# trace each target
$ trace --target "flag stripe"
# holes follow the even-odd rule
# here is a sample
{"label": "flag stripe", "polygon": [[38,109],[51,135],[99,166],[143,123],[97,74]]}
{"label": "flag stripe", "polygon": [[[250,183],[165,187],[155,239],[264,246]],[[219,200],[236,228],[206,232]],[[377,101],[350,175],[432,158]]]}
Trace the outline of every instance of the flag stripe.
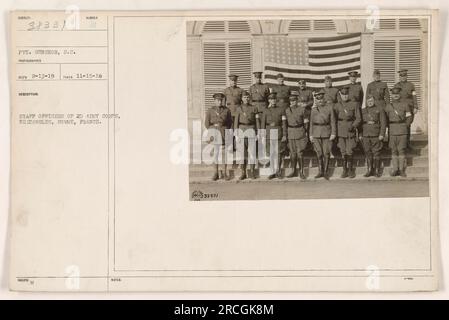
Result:
{"label": "flag stripe", "polygon": [[360,37],[361,34],[359,33],[351,33],[349,34],[344,35],[340,36],[329,37],[311,38],[308,39],[309,43],[313,43],[326,42],[340,40],[348,39],[353,38]]}
{"label": "flag stripe", "polygon": [[[335,66],[336,62],[334,59],[331,61],[321,62],[313,63],[315,62],[310,62],[312,60],[309,60],[309,65],[309,66],[314,67]],[[343,60],[338,61],[339,64],[344,64],[348,63],[357,62],[360,64],[360,56],[354,58]],[[320,60],[319,60],[317,61],[322,61]],[[324,60],[323,58],[322,60]]]}
{"label": "flag stripe", "polygon": [[354,46],[359,46],[361,45],[361,41],[359,39],[358,41],[354,41],[349,43],[345,43],[332,45],[323,46],[315,47],[309,46],[309,51],[315,51],[319,52],[323,50],[328,50],[337,49],[346,48]]}
{"label": "flag stripe", "polygon": [[323,54],[319,55],[313,54],[309,54],[309,58],[331,58],[345,56],[351,54],[360,53],[360,48],[356,49],[351,51],[337,52],[330,54]]}
{"label": "flag stripe", "polygon": [[330,74],[346,72],[358,70],[360,67],[359,63],[355,65],[338,69],[327,69],[315,70],[299,69],[285,68],[272,66],[268,66],[264,69],[267,71],[272,71],[280,73],[302,74],[315,75],[326,75]]}
{"label": "flag stripe", "polygon": [[[296,84],[300,78],[301,79],[306,80],[307,83],[312,83],[319,84],[323,87],[324,81],[322,77],[318,78],[302,77],[284,77],[285,82],[291,82]],[[333,83],[341,81],[345,81],[349,80],[349,76],[347,75],[345,76],[337,77],[333,77]],[[269,74],[265,74],[265,79],[271,79],[276,80],[276,75]]]}

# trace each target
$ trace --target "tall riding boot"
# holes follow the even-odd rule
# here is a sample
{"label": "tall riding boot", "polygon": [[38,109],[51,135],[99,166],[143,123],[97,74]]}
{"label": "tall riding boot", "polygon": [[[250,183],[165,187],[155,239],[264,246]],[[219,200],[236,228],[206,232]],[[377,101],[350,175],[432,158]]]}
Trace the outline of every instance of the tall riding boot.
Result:
{"label": "tall riding boot", "polygon": [[353,165],[353,157],[354,156],[350,155],[346,157],[348,157],[348,177],[352,179],[353,178],[355,178],[356,174],[355,176],[355,171]]}
{"label": "tall riding boot", "polygon": [[278,157],[278,166],[276,174],[276,176],[278,179],[282,179],[283,178],[282,175],[282,166],[283,158],[280,154]]}
{"label": "tall riding boot", "polygon": [[211,179],[213,180],[211,181],[215,181],[219,179],[219,176],[218,165],[215,165],[214,172],[214,173]]}
{"label": "tall riding boot", "polygon": [[390,172],[390,176],[395,177],[393,176],[397,176],[399,167],[398,161],[398,157],[399,156],[393,155],[391,160],[392,168]]}
{"label": "tall riding boot", "polygon": [[287,178],[291,178],[296,176],[297,175],[297,171],[296,167],[297,165],[297,159],[296,155],[294,156],[292,156],[290,160],[291,160],[291,165],[292,171],[287,177]]}
{"label": "tall riding boot", "polygon": [[364,177],[370,177],[373,173],[373,159],[370,154],[366,159],[367,163],[367,170],[365,174],[364,173]]}
{"label": "tall riding boot", "polygon": [[243,165],[242,163],[241,170],[241,174],[239,178],[239,180],[243,180],[247,178],[246,169],[246,163],[244,163]]}
{"label": "tall riding boot", "polygon": [[323,158],[320,156],[317,157],[318,165],[318,172],[316,176],[314,177],[315,179],[320,178],[324,176],[323,169]]}
{"label": "tall riding boot", "polygon": [[373,172],[374,170],[374,175],[379,178],[380,177],[382,176],[381,168],[380,163],[380,158],[376,157],[375,159],[374,157],[374,168]]}
{"label": "tall riding boot", "polygon": [[226,163],[223,167],[223,179],[227,181],[229,181],[231,178],[228,172],[227,171],[227,166]]}
{"label": "tall riding boot", "polygon": [[325,156],[324,157],[324,161],[323,165],[324,165],[323,171],[323,175],[326,180],[330,179],[329,178],[329,155]]}
{"label": "tall riding boot", "polygon": [[348,173],[347,166],[348,165],[347,160],[347,156],[345,155],[343,155],[343,163],[342,167],[343,171],[341,175],[341,178],[345,178],[348,177]]}
{"label": "tall riding boot", "polygon": [[250,171],[249,176],[251,179],[255,179],[256,178],[255,169],[255,164],[250,164]]}
{"label": "tall riding boot", "polygon": [[299,177],[302,179],[306,179],[305,175],[304,174],[304,160],[302,156],[301,155],[298,159],[299,165]]}
{"label": "tall riding boot", "polygon": [[398,158],[399,166],[399,173],[401,177],[405,177],[407,176],[405,172],[405,167],[406,163],[405,162],[406,160],[404,155],[400,155]]}

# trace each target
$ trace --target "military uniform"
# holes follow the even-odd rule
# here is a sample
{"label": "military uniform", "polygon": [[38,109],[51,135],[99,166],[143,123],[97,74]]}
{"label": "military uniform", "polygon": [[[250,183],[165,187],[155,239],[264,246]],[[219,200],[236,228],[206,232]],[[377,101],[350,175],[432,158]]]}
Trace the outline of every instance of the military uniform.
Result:
{"label": "military uniform", "polygon": [[[343,160],[343,172],[342,177],[344,178],[348,176],[352,178],[355,177],[353,170],[353,149],[357,146],[356,137],[356,130],[361,122],[360,107],[356,101],[343,101],[343,100],[334,104],[334,108],[337,120],[337,128],[338,142],[337,146],[339,147]],[[340,91],[345,95],[349,95],[349,87],[343,87]]]}
{"label": "military uniform", "polygon": [[[238,106],[240,106],[242,99],[243,89],[235,85],[236,86],[231,86],[226,88],[223,93],[224,93],[226,100],[226,105],[230,111],[231,113],[232,118],[234,118]],[[237,81],[238,76],[234,75],[229,75],[229,79],[234,80],[232,81]]]}
{"label": "military uniform", "polygon": [[[305,107],[296,106],[295,108],[289,107],[285,110],[286,115],[286,119],[287,133],[288,144],[290,151],[290,155],[291,165],[293,169],[292,174],[288,176],[290,177],[296,176],[296,166],[299,162],[300,176],[303,180],[305,178],[304,173],[304,168],[303,153],[307,146],[308,140],[307,134],[309,121],[309,114]],[[297,100],[296,96],[291,96],[290,101],[296,102]]]}
{"label": "military uniform", "polygon": [[[277,107],[278,107],[284,110],[289,106],[289,98],[292,92],[291,87],[284,84],[276,84],[271,87],[271,92],[276,94]],[[281,74],[278,74],[277,77],[278,79],[282,79],[285,77]]]}
{"label": "military uniform", "polygon": [[[376,105],[375,99],[373,95],[369,94],[367,97],[367,101],[366,106],[362,108],[361,113],[363,125],[359,133],[362,137],[362,144],[365,154],[367,165],[367,173],[363,176],[368,177],[374,174],[375,176],[379,177],[381,176],[380,167],[380,154],[383,144],[382,140],[385,135],[387,123],[385,111],[384,112],[385,107],[381,105]],[[372,99],[373,105],[369,107],[368,100]]]}
{"label": "military uniform", "polygon": [[[252,85],[251,85],[249,89],[249,93],[251,98],[251,102],[253,106],[255,106],[258,112],[262,113],[265,108],[266,110],[267,104],[268,106],[267,99],[267,98],[270,92],[269,87],[267,84],[261,83],[256,83]],[[262,75],[262,72],[254,72],[254,74],[256,78],[261,79]]]}
{"label": "military uniform", "polygon": [[318,159],[319,173],[316,178],[323,177],[321,176],[327,177],[331,145],[332,141],[330,139],[331,136],[336,136],[336,131],[337,131],[335,114],[331,104],[327,104],[324,100],[324,90],[321,90],[317,95],[319,101],[312,108],[310,118],[310,136]]}
{"label": "military uniform", "polygon": [[[218,171],[220,161],[224,165],[221,176],[226,179],[230,179],[226,172],[226,161],[222,161],[219,158],[220,153],[220,149],[224,149],[227,140],[229,140],[227,129],[230,129],[232,126],[232,120],[230,110],[224,106],[219,107],[215,106],[208,109],[206,113],[205,120],[205,126],[208,130],[208,135],[210,138],[210,143],[212,143],[214,147],[214,154],[215,172],[211,180],[217,180],[219,177]],[[224,99],[224,95],[220,93],[213,94],[214,99]]]}
{"label": "military uniform", "polygon": [[[398,171],[401,175],[405,175],[405,153],[407,146],[407,136],[408,128],[411,124],[413,120],[411,106],[406,101],[397,101],[392,101],[392,103],[387,105],[385,110],[389,124],[389,146],[392,152],[392,169],[391,176],[397,175]],[[400,92],[401,89],[396,87],[392,89],[395,94]]]}
{"label": "military uniform", "polygon": [[391,102],[390,101],[390,97],[388,88],[387,83],[383,82],[379,80],[380,81],[373,81],[367,85],[366,95],[370,95],[374,96],[375,104],[380,107],[385,108],[386,104]]}
{"label": "military uniform", "polygon": [[[280,177],[281,163],[281,151],[280,149],[282,137],[286,135],[286,129],[285,122],[286,118],[284,109],[276,105],[277,106],[270,106],[262,113],[260,127],[266,130],[266,151],[270,158],[270,166],[272,170],[273,174],[268,177],[273,178],[275,172],[278,177]],[[277,143],[277,150],[272,150],[274,154],[270,154],[271,148],[271,143]],[[276,98],[276,93],[271,93],[269,97]]]}
{"label": "military uniform", "polygon": [[324,100],[327,102],[331,102],[334,104],[338,102],[339,100],[338,94],[339,90],[337,88],[333,87],[326,87],[322,90],[324,90]]}
{"label": "military uniform", "polygon": [[[349,94],[349,100],[352,101],[356,102],[359,107],[361,107],[363,101],[364,95],[363,89],[361,83],[357,82],[353,83],[348,84]],[[347,73],[352,77],[359,77],[359,76],[358,72],[354,71]]]}
{"label": "military uniform", "polygon": [[[242,174],[239,179],[242,180],[246,178],[246,167],[248,163],[248,159],[249,157],[250,171],[250,178],[255,179],[256,144],[256,131],[260,125],[258,124],[259,116],[256,107],[249,104],[242,103],[242,105],[238,107],[234,121],[235,134],[241,144],[237,143],[237,153],[243,155],[243,158],[241,164]],[[247,91],[242,95],[247,95],[249,99],[249,93]]]}
{"label": "military uniform", "polygon": [[[415,87],[414,84],[406,80],[404,81],[400,81],[393,87],[401,89],[400,94],[400,101],[404,102],[408,104],[412,112],[411,118],[413,122],[414,114],[419,110],[418,105]],[[410,140],[411,128],[410,124],[407,128],[407,146],[410,147]],[[403,69],[398,72],[401,77],[406,77],[408,71],[407,69]]]}

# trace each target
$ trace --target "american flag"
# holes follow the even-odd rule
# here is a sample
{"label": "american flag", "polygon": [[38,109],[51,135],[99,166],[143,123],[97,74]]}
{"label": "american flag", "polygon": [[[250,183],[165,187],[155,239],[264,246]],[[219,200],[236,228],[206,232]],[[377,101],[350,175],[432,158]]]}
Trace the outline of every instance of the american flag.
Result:
{"label": "american flag", "polygon": [[331,37],[303,38],[293,38],[274,36],[266,37],[264,41],[264,64],[265,78],[267,83],[276,83],[276,75],[281,72],[285,78],[285,84],[289,85],[296,86],[299,79],[305,79],[308,86],[314,88],[323,87],[324,78],[327,74],[333,78],[333,85],[336,86],[347,84],[349,79],[348,72],[352,71],[356,71],[360,72],[360,60],[361,38],[360,33],[353,33],[344,35]]}

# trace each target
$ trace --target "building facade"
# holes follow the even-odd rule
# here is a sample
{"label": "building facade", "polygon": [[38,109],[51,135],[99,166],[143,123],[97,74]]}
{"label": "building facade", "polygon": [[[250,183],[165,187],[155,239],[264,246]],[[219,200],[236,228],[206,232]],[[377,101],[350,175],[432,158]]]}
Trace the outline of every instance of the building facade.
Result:
{"label": "building facade", "polygon": [[424,19],[400,18],[398,19],[379,19],[373,27],[369,26],[366,19],[348,20],[287,20],[191,21],[187,22],[187,45],[188,107],[189,125],[195,120],[203,120],[205,112],[212,102],[212,93],[223,91],[227,84],[227,75],[231,73],[239,75],[239,86],[246,89],[254,82],[252,71],[264,71],[264,46],[266,37],[305,38],[330,37],[353,33],[360,33],[360,81],[364,89],[372,79],[373,69],[381,70],[381,79],[387,82],[390,89],[399,80],[397,70],[404,68],[408,69],[409,80],[415,84],[420,109],[411,128],[415,134],[428,134],[428,97],[427,93],[428,39],[428,21]]}

